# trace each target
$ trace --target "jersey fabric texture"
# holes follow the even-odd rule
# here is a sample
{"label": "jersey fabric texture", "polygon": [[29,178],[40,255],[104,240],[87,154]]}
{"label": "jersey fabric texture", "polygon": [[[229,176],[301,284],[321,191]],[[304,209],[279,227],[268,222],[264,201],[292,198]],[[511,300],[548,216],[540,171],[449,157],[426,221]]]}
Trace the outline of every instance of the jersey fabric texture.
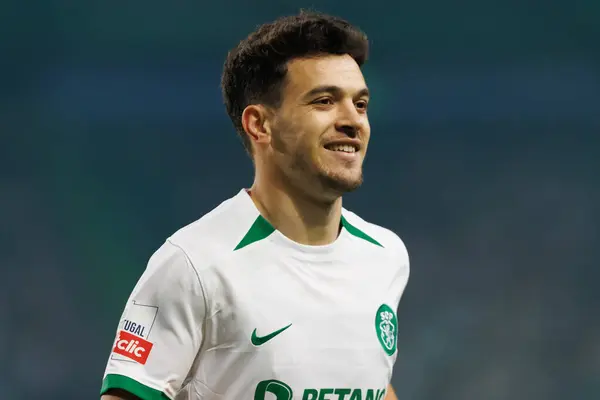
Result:
{"label": "jersey fabric texture", "polygon": [[396,340],[398,325],[395,313],[409,277],[408,253],[401,239],[389,230],[365,221],[350,211],[343,208],[340,235],[331,245],[307,246],[292,241],[275,229],[260,214],[245,188],[196,221],[176,232],[152,255],[145,270],[133,290],[121,316],[114,344],[105,370],[101,394],[112,388],[125,389],[144,400],[173,399],[275,399],[280,400],[309,399],[382,400],[397,356]]}

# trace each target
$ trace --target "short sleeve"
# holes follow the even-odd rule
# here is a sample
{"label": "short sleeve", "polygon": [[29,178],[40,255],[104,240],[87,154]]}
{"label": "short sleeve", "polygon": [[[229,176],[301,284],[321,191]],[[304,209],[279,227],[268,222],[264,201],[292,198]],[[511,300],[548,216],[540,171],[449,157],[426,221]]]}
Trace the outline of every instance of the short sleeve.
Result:
{"label": "short sleeve", "polygon": [[173,399],[188,375],[201,345],[204,319],[206,312],[205,299],[199,277],[191,262],[182,249],[167,241],[152,255],[144,272],[130,295],[119,322],[115,339],[105,372],[101,391],[101,395],[112,389],[119,388],[134,394],[144,400]]}

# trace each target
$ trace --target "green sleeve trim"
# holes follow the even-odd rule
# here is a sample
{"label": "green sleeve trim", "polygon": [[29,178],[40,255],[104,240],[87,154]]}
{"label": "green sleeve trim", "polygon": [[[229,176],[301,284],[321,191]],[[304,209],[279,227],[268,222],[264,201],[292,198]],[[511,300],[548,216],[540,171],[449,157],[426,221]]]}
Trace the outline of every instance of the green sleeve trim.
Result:
{"label": "green sleeve trim", "polygon": [[172,400],[162,392],[144,385],[131,378],[122,375],[114,374],[107,374],[103,381],[100,394],[101,396],[111,389],[119,389],[124,390],[138,397],[143,400]]}

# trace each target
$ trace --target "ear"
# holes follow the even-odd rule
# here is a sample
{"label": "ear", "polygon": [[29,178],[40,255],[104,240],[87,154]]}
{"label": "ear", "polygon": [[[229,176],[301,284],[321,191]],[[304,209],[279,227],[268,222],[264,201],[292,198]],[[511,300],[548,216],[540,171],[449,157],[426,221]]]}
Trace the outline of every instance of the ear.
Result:
{"label": "ear", "polygon": [[265,144],[270,142],[271,137],[270,120],[269,118],[270,114],[268,109],[262,105],[249,105],[244,110],[242,114],[242,123],[244,130],[252,142]]}

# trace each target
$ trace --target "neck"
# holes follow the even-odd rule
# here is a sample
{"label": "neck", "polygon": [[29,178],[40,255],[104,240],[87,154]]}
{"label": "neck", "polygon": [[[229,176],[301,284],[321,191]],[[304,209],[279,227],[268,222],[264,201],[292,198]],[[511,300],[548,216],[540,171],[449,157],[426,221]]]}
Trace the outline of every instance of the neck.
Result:
{"label": "neck", "polygon": [[341,216],[342,201],[341,197],[331,202],[318,201],[299,189],[292,187],[283,179],[262,179],[257,175],[251,189],[251,197],[259,211],[277,230],[290,239],[298,243],[306,245],[325,245],[334,242],[338,236]]}

